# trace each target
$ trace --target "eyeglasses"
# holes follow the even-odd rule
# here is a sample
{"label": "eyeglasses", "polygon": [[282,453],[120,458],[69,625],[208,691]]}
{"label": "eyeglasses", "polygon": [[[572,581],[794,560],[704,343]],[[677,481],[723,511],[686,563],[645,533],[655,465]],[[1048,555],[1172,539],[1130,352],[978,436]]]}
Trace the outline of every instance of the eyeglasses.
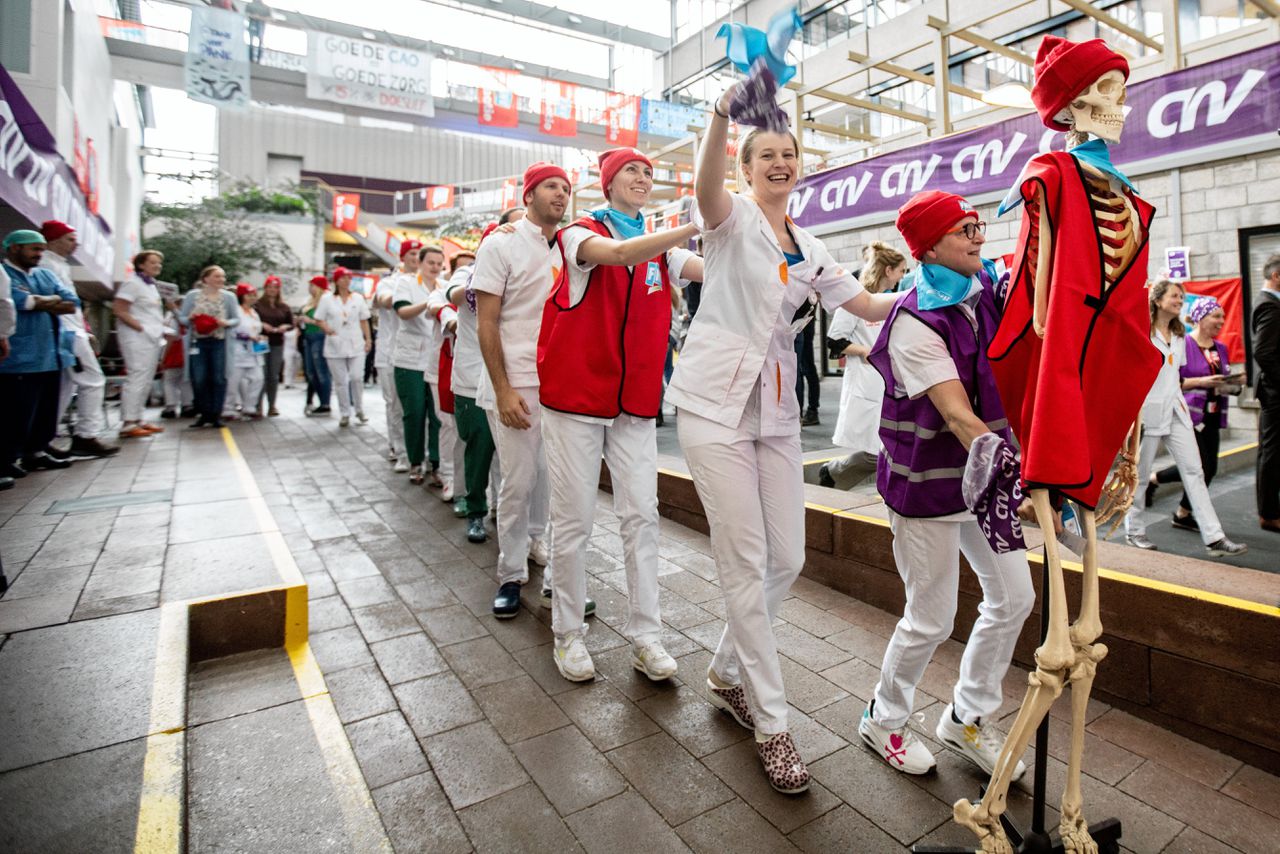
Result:
{"label": "eyeglasses", "polygon": [[965,238],[972,241],[980,234],[985,235],[987,223],[984,221],[979,221],[975,223],[967,223],[960,227],[944,233],[947,235],[959,233],[964,233]]}

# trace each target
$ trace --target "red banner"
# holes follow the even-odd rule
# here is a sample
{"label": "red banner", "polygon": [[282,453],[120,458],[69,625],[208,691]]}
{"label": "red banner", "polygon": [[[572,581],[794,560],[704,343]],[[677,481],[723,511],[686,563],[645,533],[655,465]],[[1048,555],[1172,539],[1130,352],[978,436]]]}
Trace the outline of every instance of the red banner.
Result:
{"label": "red banner", "polygon": [[631,96],[610,91],[607,95],[605,115],[606,139],[611,146],[636,147],[638,143],[638,133],[641,99],[637,96]]}
{"label": "red banner", "polygon": [[504,211],[517,206],[519,197],[517,190],[517,181],[514,179],[508,179],[503,182],[502,189],[500,209]]}
{"label": "red banner", "polygon": [[1188,280],[1184,282],[1187,296],[1184,305],[1183,313],[1184,319],[1197,297],[1214,297],[1223,308],[1225,316],[1225,325],[1217,340],[1226,345],[1229,361],[1233,364],[1243,364],[1246,360],[1244,342],[1244,302],[1242,281],[1239,277],[1210,280]]}
{"label": "red banner", "polygon": [[542,86],[541,116],[539,126],[540,131],[547,135],[562,137],[575,137],[577,133],[577,126],[575,106],[576,94],[576,85],[556,81],[544,80]]}
{"label": "red banner", "polygon": [[431,211],[453,208],[455,188],[447,184],[424,189],[426,200],[426,210]]}
{"label": "red banner", "polygon": [[343,231],[354,232],[358,227],[360,204],[360,194],[347,193],[345,194],[335,194],[333,198],[333,226]]}
{"label": "red banner", "polygon": [[485,70],[493,76],[496,82],[495,88],[478,88],[478,120],[481,125],[500,127],[517,127],[519,118],[516,99],[508,84],[510,75],[503,70],[485,67]]}

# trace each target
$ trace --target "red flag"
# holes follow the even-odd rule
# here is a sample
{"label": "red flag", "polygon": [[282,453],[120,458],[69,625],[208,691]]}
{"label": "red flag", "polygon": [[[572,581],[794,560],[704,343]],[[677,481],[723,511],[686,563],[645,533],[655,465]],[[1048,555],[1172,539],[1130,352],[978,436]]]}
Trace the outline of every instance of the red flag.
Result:
{"label": "red flag", "polygon": [[576,92],[576,85],[557,81],[543,80],[542,91],[541,115],[539,127],[540,131],[547,135],[563,137],[576,137],[577,130],[575,106]]}
{"label": "red flag", "polygon": [[[1184,280],[1185,292],[1188,298],[1187,303],[1194,304],[1194,297],[1214,297],[1222,307],[1226,318],[1226,322],[1223,331],[1218,338],[1227,348],[1229,361],[1233,364],[1241,364],[1245,362],[1245,353],[1243,332],[1244,326],[1244,302],[1242,282],[1241,278],[1228,278],[1209,280]],[[1182,317],[1187,317],[1185,308]]]}
{"label": "red flag", "polygon": [[427,211],[434,211],[453,207],[455,187],[448,185],[440,185],[425,189]]}
{"label": "red flag", "polygon": [[500,208],[504,211],[516,206],[518,202],[517,187],[517,181],[513,178],[504,181],[502,187],[501,203]]}
{"label": "red flag", "polygon": [[333,198],[333,226],[343,231],[353,232],[357,230],[358,224],[360,204],[360,195],[352,193],[335,194]]}
{"label": "red flag", "polygon": [[610,91],[607,95],[605,115],[606,139],[610,145],[626,147],[636,147],[638,143],[638,132],[640,105],[640,98]]}
{"label": "red flag", "polygon": [[497,85],[491,89],[481,87],[478,91],[478,120],[481,125],[501,127],[514,127],[518,125],[518,112],[516,99],[508,84],[510,75],[501,69],[484,68],[495,78]]}

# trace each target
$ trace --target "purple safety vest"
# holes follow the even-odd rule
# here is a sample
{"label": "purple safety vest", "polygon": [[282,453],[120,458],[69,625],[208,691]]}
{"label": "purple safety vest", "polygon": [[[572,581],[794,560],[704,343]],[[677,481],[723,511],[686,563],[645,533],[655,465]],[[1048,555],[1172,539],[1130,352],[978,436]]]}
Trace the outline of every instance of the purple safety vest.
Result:
{"label": "purple safety vest", "polygon": [[868,359],[885,381],[886,393],[883,400],[879,435],[883,446],[878,460],[877,488],[887,505],[902,517],[936,517],[967,510],[960,487],[969,453],[947,427],[944,419],[925,394],[914,400],[896,393],[888,345],[889,334],[899,313],[906,311],[938,333],[945,342],[976,415],[1006,441],[1013,441],[986,353],[987,346],[998,325],[999,317],[994,288],[984,271],[978,275],[984,287],[976,306],[977,332],[958,305],[930,310],[919,309],[914,288],[897,301],[883,326]]}

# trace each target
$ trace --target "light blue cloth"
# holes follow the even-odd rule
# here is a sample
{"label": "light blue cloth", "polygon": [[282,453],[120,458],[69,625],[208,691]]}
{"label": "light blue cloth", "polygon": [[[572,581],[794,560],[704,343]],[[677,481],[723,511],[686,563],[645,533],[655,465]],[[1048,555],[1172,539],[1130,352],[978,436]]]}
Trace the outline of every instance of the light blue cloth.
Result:
{"label": "light blue cloth", "polygon": [[616,233],[624,240],[642,236],[645,232],[645,224],[643,216],[638,213],[633,219],[611,207],[591,212],[591,216],[597,221],[611,225]]}
{"label": "light blue cloth", "polygon": [[[962,301],[969,294],[973,282],[972,277],[968,277],[941,265],[922,263],[913,274],[914,279],[912,283],[917,291],[917,305],[923,310],[930,310],[955,305]],[[983,267],[992,281],[997,280],[997,269],[994,262],[982,258]]]}
{"label": "light blue cloth", "polygon": [[77,363],[73,353],[75,333],[71,330],[64,329],[59,316],[45,311],[29,310],[25,305],[31,295],[56,295],[79,306],[81,302],[76,293],[65,285],[49,270],[38,266],[26,272],[5,261],[4,268],[9,279],[11,294],[17,317],[15,331],[9,338],[11,350],[9,357],[0,362],[0,373],[19,374],[54,371],[73,366]]}
{"label": "light blue cloth", "polygon": [[[1082,162],[1092,166],[1105,174],[1113,176],[1136,195],[1139,191],[1130,180],[1111,162],[1108,142],[1096,137],[1072,149],[1068,153]],[[1022,182],[1021,177],[1002,201],[997,212],[998,217],[1018,207],[1023,201],[1021,193]]]}
{"label": "light blue cloth", "polygon": [[764,57],[768,67],[776,79],[778,87],[783,86],[794,77],[797,68],[785,60],[788,45],[802,25],[796,6],[778,11],[770,20],[765,31],[739,23],[726,23],[718,30],[716,38],[726,38],[726,55],[740,72],[748,74],[757,58]]}

